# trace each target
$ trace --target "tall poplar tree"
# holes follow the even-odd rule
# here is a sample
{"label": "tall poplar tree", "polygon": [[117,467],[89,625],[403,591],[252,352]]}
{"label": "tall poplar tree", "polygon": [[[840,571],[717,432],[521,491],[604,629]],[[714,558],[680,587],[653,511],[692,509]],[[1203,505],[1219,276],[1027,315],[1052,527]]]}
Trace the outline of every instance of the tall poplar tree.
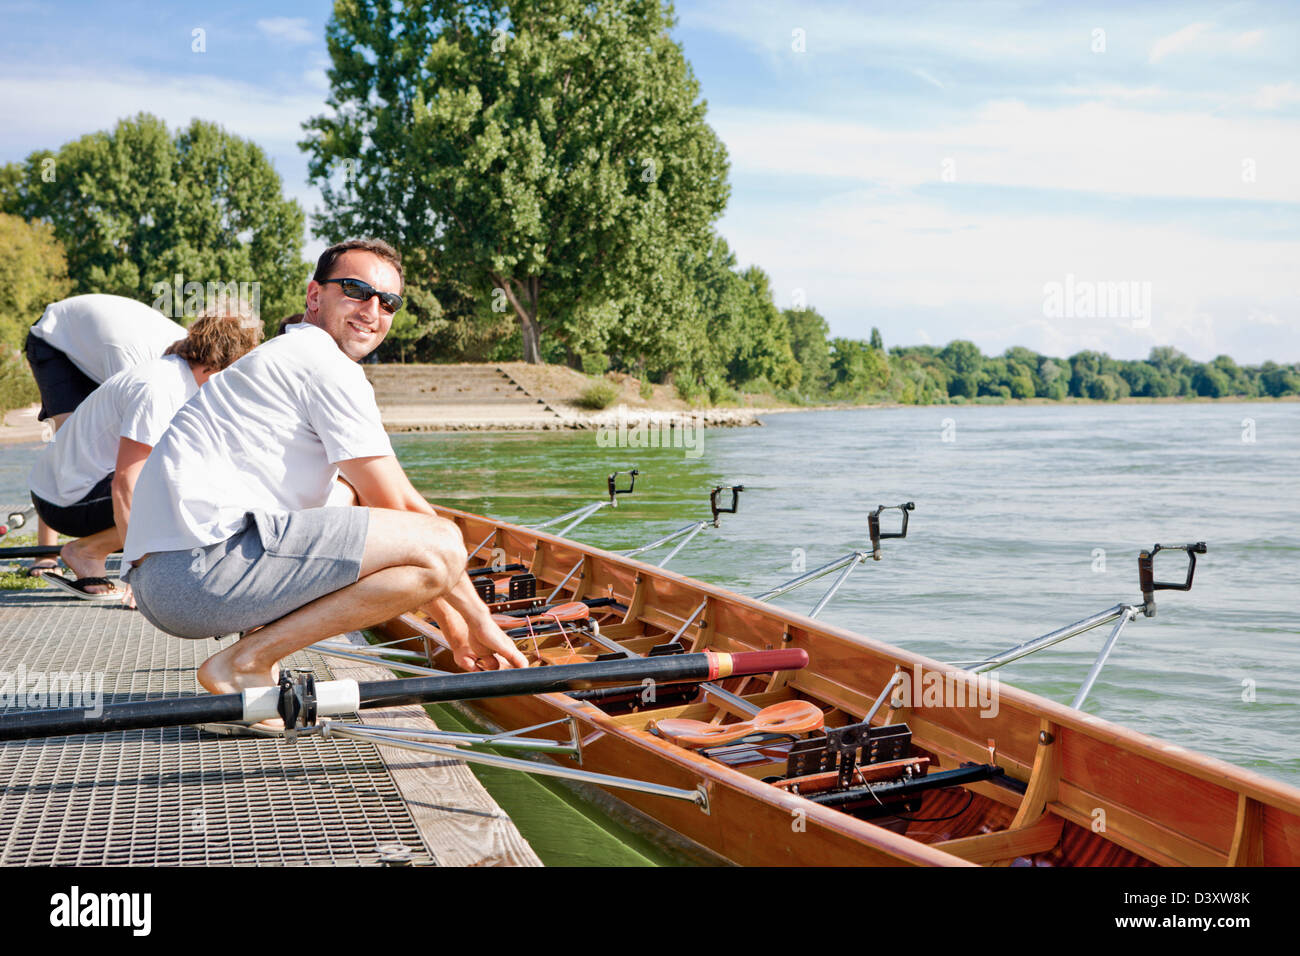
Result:
{"label": "tall poplar tree", "polygon": [[727,198],[725,150],[707,123],[694,74],[671,36],[672,6],[659,0],[504,0],[497,2],[338,0],[327,31],[332,89],[329,112],[306,123],[310,177],[321,189],[326,207],[313,221],[318,233],[331,240],[357,234],[380,235],[397,245],[409,264],[408,281],[431,290],[452,281],[472,288],[479,307],[512,314],[520,326],[524,360],[540,362],[543,334],[569,341],[572,316],[603,314],[607,303],[633,301],[661,264],[686,248],[705,248]]}

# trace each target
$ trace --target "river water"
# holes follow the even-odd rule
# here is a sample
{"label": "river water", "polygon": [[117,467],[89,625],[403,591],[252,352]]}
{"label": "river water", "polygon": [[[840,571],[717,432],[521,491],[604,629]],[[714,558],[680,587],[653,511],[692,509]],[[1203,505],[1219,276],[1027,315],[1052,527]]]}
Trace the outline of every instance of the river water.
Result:
{"label": "river water", "polygon": [[[764,427],[705,431],[684,448],[608,447],[618,436],[594,432],[398,435],[393,445],[416,486],[434,502],[530,524],[602,497],[608,472],[640,468],[636,490],[574,531],[576,539],[618,551],[646,542],[707,515],[709,488],[743,483],[739,512],[695,538],[669,565],[679,572],[752,595],[868,543],[867,512],[876,505],[915,501],[907,540],[884,542],[883,560],[860,566],[819,618],[940,660],[974,660],[1119,603],[1138,603],[1136,552],[1155,543],[1207,542],[1191,592],[1157,592],[1158,616],[1129,624],[1083,708],[1101,717],[1300,786],[1300,403],[1182,404],[921,407],[773,414]],[[549,862],[670,862],[550,788],[544,800],[527,784],[497,783],[517,791],[499,798],[515,818],[554,803],[553,819],[525,822],[553,843],[542,856]],[[1001,680],[1068,705],[1110,629],[1105,627],[1000,670]],[[23,476],[37,449],[0,449],[0,505],[22,499]],[[780,597],[777,603],[807,612],[831,578]],[[1157,577],[1182,579],[1185,562],[1180,553],[1157,557]],[[585,826],[616,835],[600,842],[583,835]],[[582,818],[573,831],[560,818]]]}

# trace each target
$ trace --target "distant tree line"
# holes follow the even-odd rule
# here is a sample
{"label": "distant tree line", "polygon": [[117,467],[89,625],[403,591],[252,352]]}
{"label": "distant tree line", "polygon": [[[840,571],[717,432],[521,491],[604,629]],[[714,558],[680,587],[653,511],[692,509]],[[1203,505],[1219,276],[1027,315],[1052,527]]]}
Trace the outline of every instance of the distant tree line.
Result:
{"label": "distant tree line", "polygon": [[879,330],[873,329],[869,341],[827,337],[827,322],[812,308],[783,312],[790,328],[796,359],[802,367],[800,396],[806,400],[871,401],[924,404],[986,399],[1087,399],[1112,401],[1135,397],[1263,398],[1300,394],[1300,362],[1287,365],[1269,361],[1257,366],[1241,366],[1224,354],[1207,363],[1197,362],[1171,346],[1154,347],[1146,360],[1120,360],[1096,351],[1082,351],[1066,358],[1046,356],[1024,347],[1011,347],[999,356],[984,356],[974,343],[958,339],[942,347],[927,345],[893,347],[886,352]]}

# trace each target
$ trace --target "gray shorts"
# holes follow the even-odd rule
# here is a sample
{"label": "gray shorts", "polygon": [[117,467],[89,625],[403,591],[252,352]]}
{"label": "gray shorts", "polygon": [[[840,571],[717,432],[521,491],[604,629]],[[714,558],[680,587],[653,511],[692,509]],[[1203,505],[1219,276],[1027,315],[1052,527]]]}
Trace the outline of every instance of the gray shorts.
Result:
{"label": "gray shorts", "polygon": [[288,513],[250,512],[244,528],[225,540],[206,547],[154,553],[122,577],[132,585],[138,609],[159,629],[182,638],[208,638],[247,630],[271,622],[358,580],[367,534],[369,510],[363,507],[324,507]]}

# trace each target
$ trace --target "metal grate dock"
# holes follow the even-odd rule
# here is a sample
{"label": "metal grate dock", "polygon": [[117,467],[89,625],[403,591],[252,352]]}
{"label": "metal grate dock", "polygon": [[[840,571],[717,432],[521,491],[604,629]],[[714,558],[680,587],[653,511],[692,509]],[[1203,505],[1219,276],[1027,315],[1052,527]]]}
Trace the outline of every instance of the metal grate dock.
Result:
{"label": "metal grate dock", "polygon": [[[376,865],[390,848],[404,848],[412,864],[436,865],[426,819],[417,820],[383,756],[369,743],[338,738],[229,738],[186,727],[0,743],[0,865]],[[158,632],[138,613],[113,604],[95,604],[43,589],[0,594],[0,706],[16,706],[18,690],[41,690],[36,676],[60,674],[102,681],[104,703],[141,699],[145,696],[187,696],[202,692],[193,676],[198,665],[229,640],[186,641]],[[288,667],[312,670],[319,680],[333,676],[323,656],[305,651],[289,659]],[[510,823],[483,792],[489,809],[478,814]]]}

